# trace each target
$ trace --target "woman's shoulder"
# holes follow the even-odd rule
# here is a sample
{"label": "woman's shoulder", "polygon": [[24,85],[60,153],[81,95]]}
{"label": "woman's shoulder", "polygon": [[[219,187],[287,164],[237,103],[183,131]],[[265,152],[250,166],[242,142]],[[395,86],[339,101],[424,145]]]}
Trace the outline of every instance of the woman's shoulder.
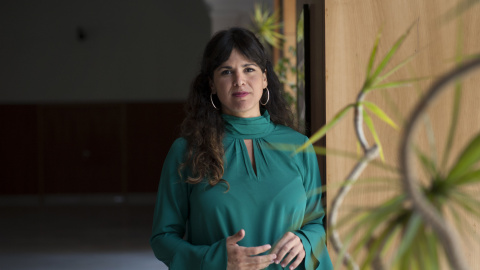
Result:
{"label": "woman's shoulder", "polygon": [[187,140],[183,137],[179,137],[175,139],[171,146],[171,148],[182,148],[186,149],[188,144]]}
{"label": "woman's shoulder", "polygon": [[278,124],[277,124],[273,133],[276,137],[277,136],[283,140],[287,140],[292,142],[293,143],[298,143],[302,144],[309,139],[308,138],[308,137],[301,133],[293,129],[293,128]]}
{"label": "woman's shoulder", "polygon": [[169,150],[168,155],[172,156],[178,156],[179,158],[183,158],[184,154],[187,150],[187,148],[188,144],[186,139],[182,137],[180,137],[176,139],[175,140],[172,144]]}

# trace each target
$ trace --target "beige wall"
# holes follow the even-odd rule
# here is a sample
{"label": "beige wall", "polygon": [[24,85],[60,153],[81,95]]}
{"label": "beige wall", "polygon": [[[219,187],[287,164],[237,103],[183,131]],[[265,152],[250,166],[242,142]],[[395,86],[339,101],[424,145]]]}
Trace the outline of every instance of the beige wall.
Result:
{"label": "beige wall", "polygon": [[[460,1],[435,0],[382,1],[378,0],[358,1],[354,0],[330,1],[326,0],[324,11],[321,4],[316,3],[312,6],[315,17],[312,22],[315,35],[320,36],[322,22],[318,15],[325,13],[326,110],[327,122],[347,104],[354,102],[357,94],[365,79],[367,63],[377,32],[383,28],[378,54],[377,62],[412,23],[416,23],[405,43],[391,62],[390,67],[417,52],[414,60],[406,67],[392,76],[392,80],[428,76],[433,77],[414,86],[375,92],[367,96],[367,100],[374,102],[387,112],[401,126],[413,107],[419,100],[419,92],[425,92],[435,77],[453,68],[459,30],[463,31],[463,53],[467,55],[480,52],[480,3],[455,20],[447,21],[442,20],[442,16]],[[480,102],[480,92],[474,87],[480,85],[480,70],[465,81],[460,118],[457,128],[457,135],[450,161],[454,160],[455,155],[463,148],[472,135],[480,131],[480,114],[477,107]],[[402,192],[399,180],[394,180],[387,186],[358,186],[353,188],[343,206],[340,216],[344,216],[359,206],[375,205],[389,197],[392,193]],[[437,150],[441,156],[450,124],[450,112],[454,90],[449,90],[437,100],[429,114],[435,135]],[[356,153],[357,149],[353,126],[353,111],[343,121],[327,134],[327,147]],[[327,211],[339,184],[353,168],[354,161],[336,156],[327,156]],[[401,133],[374,118],[375,124],[384,148],[387,163],[398,167],[398,144]],[[476,254],[480,254],[478,221],[473,220],[468,214],[460,213],[465,219],[464,224],[472,230],[463,232],[470,241],[465,241],[465,254],[472,269],[479,265],[480,260]],[[389,174],[380,169],[369,167],[361,178],[382,176],[399,177],[394,174]],[[312,61],[318,62],[322,45],[317,37],[313,44],[314,55]],[[423,130],[418,136],[418,144],[425,149],[428,144]],[[321,83],[321,76],[315,76],[315,68],[312,75],[314,91]],[[386,94],[398,107],[393,106],[385,99]],[[469,187],[473,191],[478,191],[480,187]]]}

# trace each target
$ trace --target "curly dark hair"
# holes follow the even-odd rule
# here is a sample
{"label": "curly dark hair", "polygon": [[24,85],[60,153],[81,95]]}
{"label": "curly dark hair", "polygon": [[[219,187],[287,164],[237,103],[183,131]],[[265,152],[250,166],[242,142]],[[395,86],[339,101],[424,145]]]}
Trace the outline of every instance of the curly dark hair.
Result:
{"label": "curly dark hair", "polygon": [[[186,117],[182,124],[181,136],[187,140],[188,146],[185,162],[179,166],[179,171],[186,167],[190,169],[191,174],[186,178],[187,183],[196,184],[207,178],[209,184],[213,186],[221,182],[228,184],[222,177],[224,173],[224,149],[222,140],[224,136],[224,124],[221,114],[221,104],[215,94],[213,101],[220,110],[216,110],[212,105],[210,100],[211,88],[209,83],[213,78],[214,70],[230,58],[231,51],[235,49],[249,59],[255,62],[266,74],[270,95],[268,103],[262,107],[268,111],[272,122],[293,128],[293,115],[282,94],[282,88],[278,78],[273,69],[273,65],[266,55],[264,47],[251,31],[241,28],[231,28],[216,33],[208,43],[204,51],[200,72],[193,81],[186,106]],[[267,100],[266,91],[260,100]]]}

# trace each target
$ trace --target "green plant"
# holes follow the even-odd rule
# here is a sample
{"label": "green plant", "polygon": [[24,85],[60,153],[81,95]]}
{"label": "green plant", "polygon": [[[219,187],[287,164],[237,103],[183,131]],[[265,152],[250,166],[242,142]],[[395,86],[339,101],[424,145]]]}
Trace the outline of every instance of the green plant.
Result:
{"label": "green plant", "polygon": [[254,12],[252,16],[252,25],[250,30],[255,33],[257,37],[264,47],[271,52],[271,47],[280,48],[284,40],[284,36],[280,32],[282,25],[278,11],[273,12],[273,13],[268,10],[268,8],[257,3],[254,6]]}
{"label": "green plant", "polygon": [[[281,32],[283,24],[280,20],[280,16],[278,11],[272,12],[267,8],[257,3],[254,6],[254,12],[252,16],[252,25],[250,29],[257,37],[269,54],[272,55],[272,48],[281,49],[284,43],[285,37]],[[289,75],[296,76],[296,67],[291,62],[289,57],[286,57],[286,53],[284,51],[281,56],[274,65],[274,69],[282,85],[290,88],[294,94],[287,91],[283,91],[284,97],[291,107],[295,107],[297,101],[295,93],[296,91],[296,82],[287,81]],[[295,57],[295,48],[290,47],[288,53]]]}
{"label": "green plant", "polygon": [[[472,214],[480,219],[480,200],[474,195],[465,190],[465,186],[480,183],[480,134],[475,135],[460,154],[452,166],[448,167],[446,160],[450,155],[458,118],[462,88],[460,77],[472,70],[480,67],[480,58],[462,56],[460,49],[457,54],[457,67],[439,78],[427,92],[406,122],[400,155],[399,167],[376,163],[375,159],[378,155],[382,156],[382,147],[374,126],[365,108],[391,126],[397,128],[395,123],[378,106],[365,100],[366,95],[373,90],[404,86],[415,83],[425,78],[417,78],[391,82],[385,82],[393,73],[406,65],[415,55],[409,57],[388,71],[384,69],[406,38],[412,27],[410,27],[395,43],[375,69],[374,65],[381,34],[376,37],[367,67],[366,78],[355,102],[346,106],[335,115],[332,120],[313,135],[308,143],[296,150],[301,152],[307,145],[320,139],[350,111],[354,110],[354,125],[358,142],[364,152],[346,179],[332,202],[328,218],[331,244],[339,254],[337,265],[341,262],[353,269],[383,268],[406,269],[440,269],[440,257],[447,257],[452,269],[467,269],[460,245],[457,231],[462,227],[461,220],[456,213],[458,209]],[[356,209],[355,213],[337,222],[338,210],[353,184],[358,184],[358,178],[368,164],[375,165],[395,173],[397,182],[402,185],[406,193],[394,195],[378,206],[368,209]],[[425,154],[413,141],[415,131],[427,108],[448,83],[456,80],[451,121],[442,159],[436,159],[437,150]],[[428,177],[428,186],[421,187],[414,181],[420,177],[413,174],[412,168],[417,160]],[[351,225],[343,243],[337,231],[338,227]],[[368,128],[375,142],[374,146],[369,146],[363,128],[364,123]],[[369,250],[360,265],[355,262],[355,258],[365,246]],[[455,217],[457,228],[450,226],[446,219],[447,214]],[[317,153],[328,155],[332,150],[316,147]],[[390,253],[394,254],[386,264],[385,256]],[[353,243],[354,235],[361,235],[357,241]],[[463,63],[464,58],[473,58],[469,62]]]}
{"label": "green plant", "polygon": [[[291,89],[293,93],[296,93],[297,87],[297,83],[288,80],[289,75],[294,76],[297,74],[297,68],[291,63],[290,58],[286,57],[281,57],[274,66],[274,69],[282,85],[287,86]],[[290,106],[295,107],[297,100],[296,96],[287,91],[283,91],[285,98]],[[291,47],[290,46],[289,51],[291,55],[295,56],[295,48]]]}

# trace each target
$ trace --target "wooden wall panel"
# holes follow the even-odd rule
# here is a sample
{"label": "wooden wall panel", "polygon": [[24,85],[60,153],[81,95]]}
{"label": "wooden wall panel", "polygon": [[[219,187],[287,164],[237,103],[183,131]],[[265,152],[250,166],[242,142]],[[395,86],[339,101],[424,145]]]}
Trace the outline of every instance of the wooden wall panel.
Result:
{"label": "wooden wall panel", "polygon": [[127,107],[127,120],[128,170],[128,192],[151,192],[157,190],[161,171],[165,158],[174,140],[179,137],[181,123],[185,117],[182,103],[159,104],[129,104]]}
{"label": "wooden wall panel", "polygon": [[122,160],[121,145],[121,105],[95,105],[60,105],[44,106],[43,111],[43,120],[44,186],[45,193],[83,193],[122,192],[121,177]]}
{"label": "wooden wall panel", "polygon": [[36,105],[5,105],[0,107],[0,194],[34,194],[38,193],[38,183],[37,179],[38,171],[37,160],[38,162],[37,129],[37,122]]}
{"label": "wooden wall panel", "polygon": [[[468,55],[480,52],[480,4],[476,5],[462,15],[460,19],[445,21],[442,17],[460,1],[434,0],[383,1],[377,0],[358,1],[352,0],[333,1],[325,0],[325,41],[324,45],[326,58],[326,109],[328,121],[341,109],[354,101],[365,79],[367,64],[374,41],[379,29],[383,28],[378,57],[383,57],[398,37],[400,37],[412,23],[416,23],[402,47],[388,66],[391,67],[411,55],[416,53],[414,60],[403,69],[392,76],[392,80],[426,76],[432,77],[409,88],[394,89],[375,92],[369,95],[366,99],[377,104],[396,120],[401,125],[419,99],[420,93],[425,91],[431,84],[435,77],[451,69],[454,65],[458,36],[462,39],[462,53]],[[477,88],[480,83],[480,70],[465,81],[461,113],[457,128],[457,135],[450,163],[471,137],[480,130],[480,114],[478,108],[480,93]],[[344,216],[359,206],[367,206],[376,205],[393,193],[402,191],[398,181],[392,181],[391,186],[373,189],[359,186],[352,189],[342,209],[341,216]],[[452,107],[453,90],[449,90],[437,101],[429,112],[430,121],[434,131],[436,148],[441,156],[450,124],[450,111]],[[353,125],[353,111],[345,119],[327,134],[327,147],[355,153],[357,149]],[[327,156],[327,208],[337,190],[339,184],[353,167],[355,161],[337,156]],[[375,124],[385,151],[386,163],[398,166],[398,145],[401,133],[374,119]],[[468,263],[472,268],[480,263],[479,258],[475,255],[480,253],[479,241],[465,241]],[[471,229],[466,236],[471,239],[479,237],[478,222],[466,213],[460,213]],[[382,176],[397,177],[377,168],[369,167],[361,178]],[[418,145],[424,149],[428,146],[424,128],[418,135]],[[322,50],[322,44],[317,42],[315,50]],[[314,26],[320,31],[321,22],[317,21]],[[477,192],[480,187],[469,187],[470,191]],[[316,5],[316,12],[321,13],[321,5]],[[322,81],[313,77],[318,85]]]}
{"label": "wooden wall panel", "polygon": [[0,105],[0,195],[39,195],[40,200],[44,195],[55,194],[128,193],[147,192],[156,193],[163,162],[173,141],[179,136],[180,125],[184,117],[183,104],[179,102],[167,103],[153,103],[69,104],[10,105]]}

